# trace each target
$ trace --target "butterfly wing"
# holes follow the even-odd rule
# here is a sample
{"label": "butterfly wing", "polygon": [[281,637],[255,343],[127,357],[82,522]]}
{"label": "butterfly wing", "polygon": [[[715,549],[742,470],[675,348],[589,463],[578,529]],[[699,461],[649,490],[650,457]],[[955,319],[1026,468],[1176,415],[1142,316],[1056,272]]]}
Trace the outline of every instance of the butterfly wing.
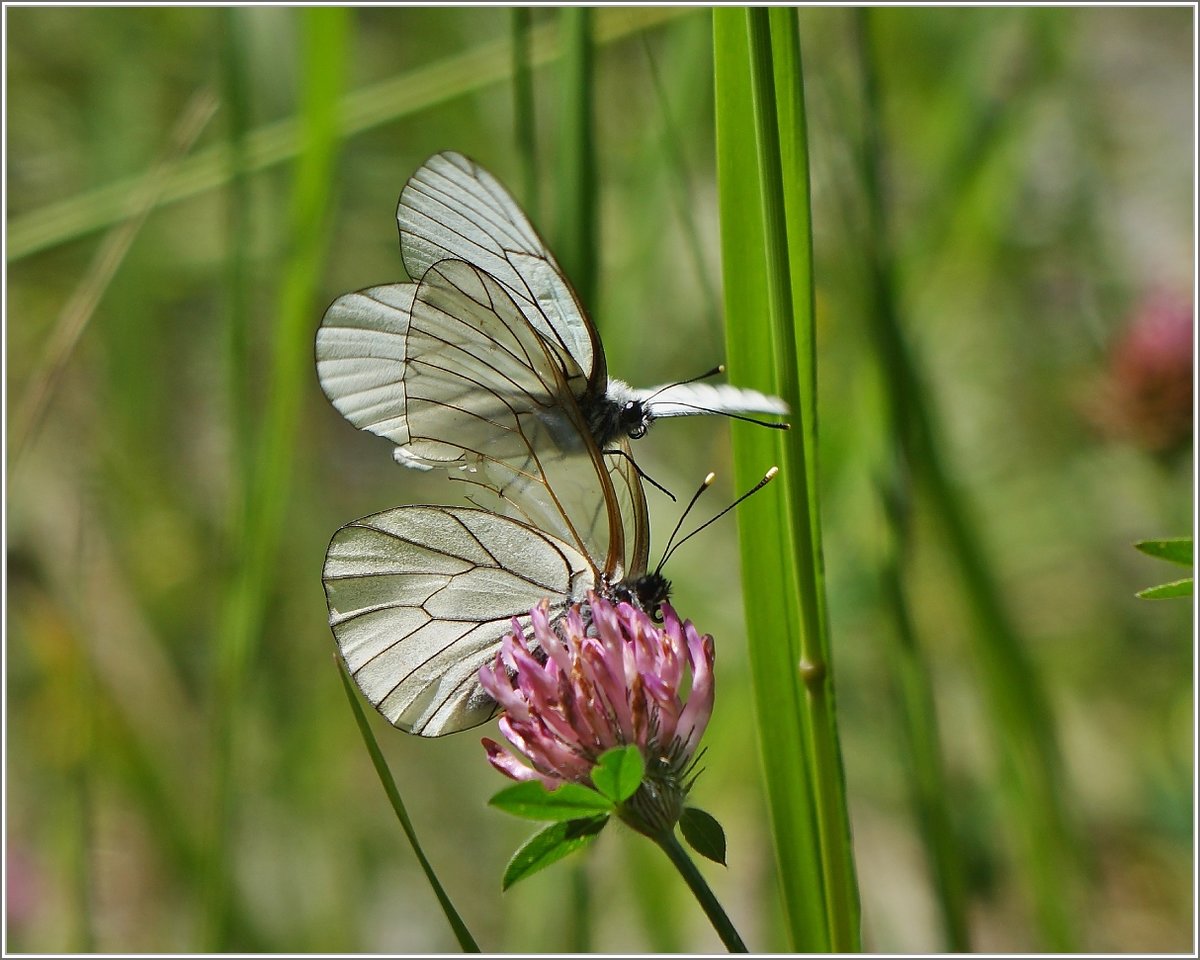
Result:
{"label": "butterfly wing", "polygon": [[632,396],[645,403],[652,418],[730,413],[739,414],[756,413],[785,414],[789,412],[788,405],[780,398],[766,395],[758,391],[726,384],[688,383],[633,389]]}
{"label": "butterfly wing", "polygon": [[536,331],[568,354],[583,373],[585,380],[603,390],[606,374],[603,350],[594,328],[554,258],[512,196],[492,175],[458,152],[445,152],[434,155],[412,176],[401,193],[397,211],[402,256],[409,276],[418,282],[433,265],[446,259],[461,260],[478,267],[502,283]]}
{"label": "butterfly wing", "polygon": [[615,577],[626,568],[625,516],[636,523],[635,499],[627,480],[620,481],[626,503],[623,509],[575,398],[587,376],[567,349],[537,333],[508,288],[477,266],[460,261],[442,261],[426,270],[421,283],[375,288],[340,298],[328,311],[317,339],[318,376],[335,406],[357,426],[386,437],[398,445],[399,458],[409,465],[458,468],[455,478],[478,485],[475,494],[491,508],[524,521],[571,544]]}
{"label": "butterfly wing", "polygon": [[582,452],[573,428],[556,408],[586,386],[586,374],[569,351],[537,334],[509,292],[481,269],[459,261],[444,261],[427,271],[421,283],[375,287],[340,297],[328,309],[316,337],[317,376],[330,401],[355,426],[383,436],[405,449],[404,462],[426,466],[463,465],[486,457],[501,458],[525,451],[523,441],[513,438],[513,417],[537,409],[556,447]]}
{"label": "butterfly wing", "polygon": [[338,411],[355,426],[384,437],[401,446],[408,442],[409,432],[406,417],[407,402],[405,376],[408,365],[407,339],[413,303],[417,288],[415,284],[394,284],[367,289],[339,297],[327,310],[317,334],[315,347],[318,378],[324,392]]}
{"label": "butterfly wing", "polygon": [[[335,535],[327,555],[324,576],[331,625],[342,656],[363,693],[395,726],[428,737],[453,732],[487,720],[495,708],[477,684],[478,669],[493,657],[514,616],[527,627],[529,609],[547,597],[554,611],[645,570],[648,542],[645,495],[623,439],[623,455],[599,453],[571,391],[583,374],[569,354],[535,333],[506,288],[480,269],[459,261],[443,261],[428,269],[421,283],[399,297],[388,293],[387,310],[408,311],[402,344],[396,345],[386,329],[379,334],[391,345],[391,373],[366,382],[357,368],[365,349],[346,350],[344,357],[326,357],[322,383],[360,381],[359,417],[422,463],[458,466],[451,476],[468,484],[475,502],[493,509],[403,507],[350,524]],[[376,409],[371,391],[384,389],[390,379],[402,383],[400,408]],[[350,327],[343,345],[361,335],[362,327]],[[374,316],[385,311],[372,305],[362,309]],[[380,294],[362,302],[384,303]]]}
{"label": "butterfly wing", "polygon": [[497,707],[478,685],[479,668],[493,660],[514,617],[527,629],[530,610],[546,597],[550,599],[552,620],[571,603],[581,601],[596,583],[596,571],[588,558],[564,542],[517,521],[471,508],[406,506],[349,523],[334,535],[326,556],[323,575],[332,631],[345,664],[365,696],[390,722],[404,731],[433,738],[486,722]]}

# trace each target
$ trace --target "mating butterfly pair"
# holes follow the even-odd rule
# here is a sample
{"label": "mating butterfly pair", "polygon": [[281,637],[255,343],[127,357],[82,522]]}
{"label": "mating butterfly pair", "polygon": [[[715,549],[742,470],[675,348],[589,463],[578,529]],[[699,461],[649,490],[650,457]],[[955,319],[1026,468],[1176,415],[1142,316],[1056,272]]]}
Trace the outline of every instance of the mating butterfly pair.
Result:
{"label": "mating butterfly pair", "polygon": [[433,737],[484,723],[497,707],[478,685],[479,668],[493,660],[514,617],[527,628],[530,609],[548,596],[552,620],[593,590],[653,609],[665,598],[666,580],[648,569],[649,535],[645,493],[628,445],[660,417],[713,413],[787,413],[782,400],[726,385],[679,384],[640,390],[608,377],[602,344],[557,263],[512,197],[492,176],[461,154],[446,151],[429,159],[405,185],[398,206],[401,254],[412,283],[375,287],[341,297],[327,310],[316,339],[317,376],[326,395],[351,424],[394,441],[396,461],[415,469],[452,468],[453,476],[471,485],[474,507],[402,506],[341,527],[330,542],[323,573],[331,626],[346,665],[367,699],[397,728]]}

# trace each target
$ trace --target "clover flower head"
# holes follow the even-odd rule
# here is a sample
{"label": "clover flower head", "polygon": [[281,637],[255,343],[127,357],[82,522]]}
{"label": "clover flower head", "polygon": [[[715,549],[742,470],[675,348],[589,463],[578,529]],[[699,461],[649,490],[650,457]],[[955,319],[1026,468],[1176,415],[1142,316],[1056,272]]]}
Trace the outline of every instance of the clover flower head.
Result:
{"label": "clover flower head", "polygon": [[482,740],[489,760],[498,771],[517,781],[539,779],[550,790],[562,783],[590,784],[590,774],[601,754],[614,747],[637,745],[646,767],[641,787],[620,813],[627,823],[648,834],[670,829],[680,816],[692,779],[693,759],[713,708],[713,637],[699,634],[690,621],[681,622],[670,605],[663,603],[661,624],[634,606],[590,594],[586,604],[573,606],[552,624],[547,601],[532,610],[531,644],[516,620],[495,661],[480,670],[480,683],[505,711],[498,724],[509,745]]}

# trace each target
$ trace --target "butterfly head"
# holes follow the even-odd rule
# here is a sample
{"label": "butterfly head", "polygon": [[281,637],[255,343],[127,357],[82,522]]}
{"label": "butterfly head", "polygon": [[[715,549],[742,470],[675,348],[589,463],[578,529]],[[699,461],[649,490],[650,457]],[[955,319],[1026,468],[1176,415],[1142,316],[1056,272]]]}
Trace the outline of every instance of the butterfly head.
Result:
{"label": "butterfly head", "polygon": [[630,387],[620,380],[609,379],[605,394],[592,408],[589,419],[593,434],[603,448],[620,436],[634,440],[643,438],[654,418],[649,404]]}

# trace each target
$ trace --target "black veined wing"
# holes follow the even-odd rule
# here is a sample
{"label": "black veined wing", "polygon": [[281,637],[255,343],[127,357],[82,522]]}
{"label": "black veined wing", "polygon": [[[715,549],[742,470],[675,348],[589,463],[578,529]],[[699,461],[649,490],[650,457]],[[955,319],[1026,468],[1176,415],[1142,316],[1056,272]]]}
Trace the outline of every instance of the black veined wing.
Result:
{"label": "black veined wing", "polygon": [[647,573],[648,530],[644,498],[636,471],[620,469],[615,473],[625,492],[599,500],[603,521],[621,525],[621,501],[629,500],[635,534],[624,564],[600,560],[534,525],[480,508],[417,505],[399,507],[349,523],[334,533],[322,572],[331,626],[341,656],[362,693],[395,727],[427,738],[452,733],[483,723],[495,714],[496,706],[478,684],[479,668],[492,662],[515,617],[522,631],[529,629],[529,610],[547,598],[552,621],[563,615],[569,605],[585,600],[590,590],[653,610],[667,597],[668,583],[658,572]]}
{"label": "black veined wing", "polygon": [[[787,413],[787,406],[777,398],[730,386],[673,385],[639,390],[608,377],[603,348],[594,328],[557,263],[515,201],[496,179],[463,155],[446,151],[431,158],[414,174],[402,192],[397,212],[402,256],[410,276],[419,282],[439,264],[452,259],[470,264],[500,283],[521,316],[573,370],[567,386],[597,447],[607,451],[618,437],[639,438],[657,417],[712,413]],[[317,336],[316,351],[320,383],[335,407],[357,426],[396,441],[395,459],[408,466],[427,467],[440,463],[405,446],[406,388],[417,350],[407,342],[418,284],[398,284],[372,288],[338,298],[328,309]],[[470,308],[459,319],[468,324],[484,316]]]}
{"label": "black veined wing", "polygon": [[[405,303],[410,319],[394,357],[403,367],[403,416],[380,426],[398,444],[425,463],[460,467],[453,475],[467,483],[476,508],[405,506],[349,524],[333,536],[323,573],[333,632],[343,658],[363,693],[396,727],[428,737],[451,733],[487,720],[495,708],[476,682],[479,668],[492,660],[514,617],[527,627],[529,610],[545,597],[557,615],[592,589],[653,609],[665,597],[666,581],[646,571],[649,547],[646,502],[640,478],[623,438],[616,440],[618,453],[604,454],[596,446],[569,387],[581,375],[570,354],[534,331],[505,287],[482,270],[461,261],[443,261],[430,267]],[[353,357],[327,371],[331,377],[362,378],[361,362]],[[361,380],[361,414],[372,417],[371,393],[388,385]]]}
{"label": "black veined wing", "polygon": [[[458,469],[454,476],[472,483],[494,509],[519,518],[566,541],[618,575],[625,560],[625,534],[619,520],[642,513],[610,506],[617,488],[628,487],[624,481],[614,485],[574,398],[574,387],[584,376],[570,352],[536,332],[506,287],[478,267],[451,259],[430,267],[419,284],[402,287],[403,297],[393,298],[394,287],[384,288],[369,301],[388,309],[368,312],[370,317],[394,317],[397,307],[406,311],[402,330],[377,326],[366,342],[360,325],[322,327],[320,343],[334,341],[319,364],[323,381],[337,390],[343,412],[354,424],[392,439],[407,462]],[[612,455],[614,470],[629,457]],[[386,354],[387,364],[374,362]]]}
{"label": "black veined wing", "polygon": [[523,523],[479,509],[460,507],[405,506],[358,520],[338,530],[329,546],[323,573],[331,626],[344,662],[364,695],[395,727],[418,735],[439,736],[486,722],[497,708],[478,684],[479,668],[492,661],[515,616],[523,628],[529,627],[529,610],[548,597],[555,618],[597,586],[595,569],[589,559],[569,545]]}
{"label": "black veined wing", "polygon": [[464,155],[448,151],[434,155],[414,173],[403,189],[397,208],[401,255],[410,279],[419,280],[432,265],[448,258],[476,265],[506,286],[535,330],[568,352],[583,373],[582,387],[606,379],[605,358],[599,339],[563,272],[516,201],[492,175]]}
{"label": "black veined wing", "polygon": [[474,507],[402,506],[358,520],[338,530],[328,548],[323,574],[331,626],[342,658],[362,693],[394,726],[417,735],[435,737],[466,729],[491,719],[497,706],[478,684],[479,668],[493,661],[515,618],[522,631],[530,627],[529,611],[546,599],[553,623],[572,605],[586,599],[589,590],[654,607],[666,597],[667,583],[656,572],[615,582],[589,558],[564,541],[522,522]]}

